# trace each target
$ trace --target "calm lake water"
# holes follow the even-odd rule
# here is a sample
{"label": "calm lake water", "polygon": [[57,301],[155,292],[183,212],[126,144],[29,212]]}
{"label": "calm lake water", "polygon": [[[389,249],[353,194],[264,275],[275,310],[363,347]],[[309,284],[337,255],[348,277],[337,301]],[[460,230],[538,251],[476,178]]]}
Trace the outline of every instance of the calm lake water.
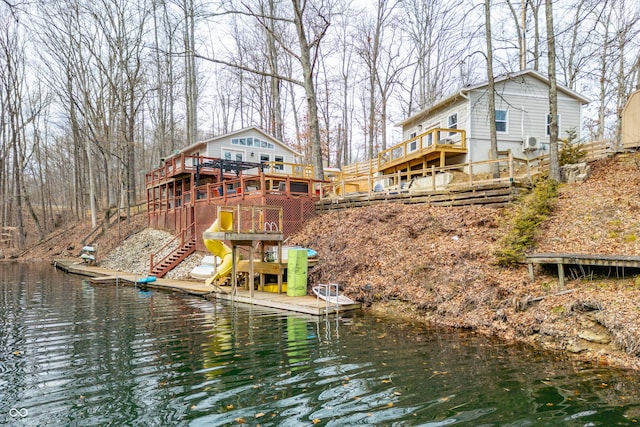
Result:
{"label": "calm lake water", "polygon": [[277,426],[344,425],[441,426],[451,425],[492,426],[567,425],[571,426],[634,425],[640,417],[640,375],[631,372],[591,367],[524,347],[508,345],[460,331],[435,329],[360,313],[327,320],[236,305],[221,304],[187,296],[141,291],[130,287],[92,286],[77,276],[62,274],[49,265],[0,264],[0,425],[69,426],[107,425],[166,426],[268,425]]}

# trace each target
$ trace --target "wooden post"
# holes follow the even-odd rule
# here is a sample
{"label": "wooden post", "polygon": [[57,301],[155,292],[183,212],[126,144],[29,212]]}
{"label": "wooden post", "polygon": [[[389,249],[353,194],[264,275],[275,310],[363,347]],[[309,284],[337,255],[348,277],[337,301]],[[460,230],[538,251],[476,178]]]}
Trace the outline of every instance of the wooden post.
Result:
{"label": "wooden post", "polygon": [[559,284],[561,288],[564,288],[564,267],[562,262],[561,262],[557,264],[558,268]]}
{"label": "wooden post", "polygon": [[247,282],[247,286],[249,287],[250,298],[254,298],[254,249],[253,244],[249,244],[249,270]]}
{"label": "wooden post", "polygon": [[278,294],[282,293],[282,285],[283,281],[282,274],[283,269],[282,268],[282,242],[278,240],[277,255],[278,271],[277,282],[278,290]]}
{"label": "wooden post", "polygon": [[237,247],[233,241],[232,244],[232,275],[231,279],[232,283],[232,299],[238,295],[237,288],[237,252],[236,254]]}
{"label": "wooden post", "polygon": [[[260,252],[259,250],[260,260],[261,263],[265,262],[265,248],[264,241],[260,241],[259,244]],[[265,278],[265,274],[261,273],[260,273],[259,277],[260,283],[260,291],[264,293]]]}
{"label": "wooden post", "polygon": [[514,172],[513,155],[510,149],[509,152],[508,156],[509,160],[509,179],[510,183],[513,183],[514,181]]}
{"label": "wooden post", "polygon": [[529,261],[528,266],[529,278],[531,282],[533,282],[535,281],[534,276],[534,270],[533,263]]}
{"label": "wooden post", "polygon": [[432,165],[431,168],[432,186],[432,191],[435,191],[436,187],[436,180],[435,165]]}

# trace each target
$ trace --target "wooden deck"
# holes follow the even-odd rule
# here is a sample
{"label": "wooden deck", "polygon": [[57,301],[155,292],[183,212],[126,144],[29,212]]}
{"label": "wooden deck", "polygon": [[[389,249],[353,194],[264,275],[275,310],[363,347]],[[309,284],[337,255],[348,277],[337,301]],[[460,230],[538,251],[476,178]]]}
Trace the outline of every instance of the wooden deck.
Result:
{"label": "wooden deck", "polygon": [[564,286],[564,265],[570,265],[610,267],[622,268],[624,276],[624,268],[631,268],[640,269],[640,256],[612,255],[585,254],[563,253],[540,253],[526,256],[529,272],[529,277],[532,282],[534,281],[534,264],[545,265],[553,264],[557,265],[560,286]]}
{"label": "wooden deck", "polygon": [[[329,305],[313,296],[306,296],[292,297],[282,294],[237,289],[236,293],[232,293],[232,287],[205,286],[204,280],[180,280],[160,278],[153,282],[137,285],[143,287],[172,292],[178,292],[202,297],[254,305],[269,308],[303,313],[318,316],[360,309],[362,304],[345,305],[339,306]],[[57,259],[53,261],[54,266],[68,273],[76,274],[89,277],[92,284],[136,286],[136,281],[146,276],[112,271],[96,266],[91,266],[76,259]]]}

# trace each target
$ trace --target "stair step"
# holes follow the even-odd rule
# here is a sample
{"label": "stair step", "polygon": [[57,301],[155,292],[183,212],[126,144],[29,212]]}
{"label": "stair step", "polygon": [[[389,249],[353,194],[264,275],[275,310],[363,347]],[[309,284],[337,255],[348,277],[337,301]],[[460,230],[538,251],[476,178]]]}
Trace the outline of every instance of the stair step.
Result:
{"label": "stair step", "polygon": [[168,254],[160,263],[155,265],[151,270],[152,273],[158,277],[162,277],[180,262],[184,260],[189,255],[194,252],[197,243],[195,237],[182,245],[174,249],[172,253]]}

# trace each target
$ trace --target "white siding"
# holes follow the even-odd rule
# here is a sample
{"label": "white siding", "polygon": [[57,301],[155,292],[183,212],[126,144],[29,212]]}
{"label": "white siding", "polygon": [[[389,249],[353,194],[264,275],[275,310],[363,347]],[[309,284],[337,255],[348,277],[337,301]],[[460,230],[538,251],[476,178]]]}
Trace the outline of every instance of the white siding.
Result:
{"label": "white siding", "polygon": [[[448,128],[448,120],[450,115],[457,114],[458,123],[456,128],[462,130],[467,128],[467,102],[464,98],[444,108],[441,108],[431,114],[417,117],[415,121],[403,127],[403,141],[410,139],[412,133],[420,134],[434,127],[441,128]],[[449,137],[455,141],[460,141],[459,133],[453,136],[445,135],[441,137]]]}
{"label": "white siding", "polygon": [[[521,158],[536,156],[548,151],[549,138],[546,133],[547,115],[549,111],[548,98],[548,84],[530,75],[525,74],[496,83],[496,110],[507,110],[506,131],[497,133],[499,151],[511,150],[514,156]],[[487,86],[469,91],[467,100],[461,97],[447,106],[423,115],[419,115],[403,126],[403,140],[410,139],[412,133],[419,134],[434,126],[444,128],[448,126],[448,116],[454,113],[458,113],[458,129],[466,129],[470,158],[465,160],[480,161],[489,159],[490,145],[490,128],[488,108]],[[580,139],[581,117],[581,102],[562,91],[558,91],[558,109],[560,118],[559,138],[566,138],[568,130],[575,129]],[[536,137],[538,150],[530,151],[523,151],[523,141],[528,137]]]}
{"label": "white siding", "polygon": [[[549,111],[548,98],[548,86],[539,80],[525,76],[521,76],[515,81],[507,81],[498,83],[496,87],[496,110],[507,110],[508,119],[507,124],[507,132],[498,132],[498,150],[505,150],[511,149],[515,156],[522,158],[543,153],[548,149],[549,138],[546,133],[547,116]],[[490,148],[490,125],[488,117],[488,101],[486,88],[481,88],[470,93],[472,113],[472,131],[470,137],[474,142],[472,147],[473,161],[484,160],[488,158],[488,152]],[[581,106],[579,101],[559,91],[558,96],[558,110],[560,118],[559,138],[565,138],[569,129],[576,129],[579,137],[580,130]],[[538,144],[539,150],[524,153],[522,144],[526,137],[536,137]]]}
{"label": "white siding", "polygon": [[[275,161],[276,157],[282,157],[284,162],[291,163],[295,163],[296,159],[292,151],[284,147],[278,142],[253,129],[250,129],[244,132],[236,133],[216,139],[207,143],[207,156],[217,158],[224,158],[224,150],[241,153],[244,161],[260,163],[261,155],[268,155],[271,161]],[[232,144],[232,139],[236,138],[255,138],[272,143],[274,148],[268,148],[238,145]]]}

